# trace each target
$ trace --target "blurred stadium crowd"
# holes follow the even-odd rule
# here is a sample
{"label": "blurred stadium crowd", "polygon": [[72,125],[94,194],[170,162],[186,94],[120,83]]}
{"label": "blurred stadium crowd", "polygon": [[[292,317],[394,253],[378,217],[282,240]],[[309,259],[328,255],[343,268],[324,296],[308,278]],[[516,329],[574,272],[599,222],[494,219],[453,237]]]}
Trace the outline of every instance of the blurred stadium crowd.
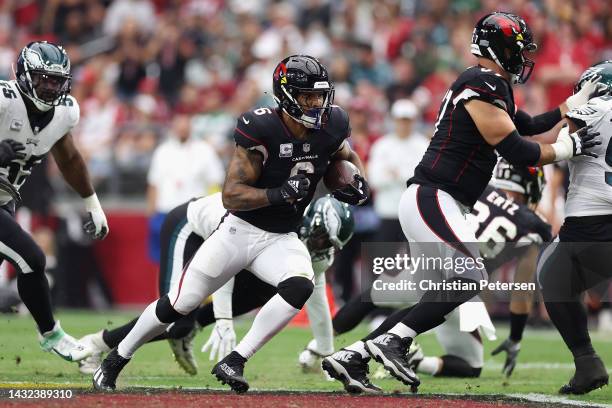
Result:
{"label": "blurred stadium crowd", "polygon": [[[148,213],[152,215],[218,187],[223,179],[221,170],[233,148],[231,136],[237,115],[258,104],[271,104],[272,69],[283,56],[299,53],[314,55],[328,66],[336,89],[335,103],[348,110],[351,119],[353,147],[368,166],[375,195],[373,205],[358,209],[356,238],[340,257],[337,264],[339,295],[346,301],[355,290],[352,268],[362,240],[394,240],[389,206],[398,204],[392,189],[404,188],[407,164],[417,165],[422,147],[404,146],[405,161],[389,160],[388,154],[372,154],[385,135],[402,132],[422,141],[431,135],[441,99],[455,77],[475,61],[468,46],[474,24],[481,15],[494,10],[510,11],[525,17],[539,46],[534,56],[537,68],[527,85],[516,87],[516,104],[533,115],[559,105],[572,91],[574,83],[585,68],[599,60],[612,59],[612,3],[607,0],[389,0],[370,1],[354,0],[183,0],[0,0],[0,79],[13,79],[11,66],[21,48],[32,39],[46,39],[65,46],[73,65],[73,94],[81,105],[81,121],[74,134],[101,197],[132,197],[145,208],[145,193],[149,193]],[[173,192],[168,203],[156,205],[163,193],[151,194],[151,187],[156,188],[151,164],[163,143],[174,139],[207,145],[207,158],[196,172],[202,176],[201,191]],[[55,191],[55,201],[68,194],[51,162],[38,178],[29,182],[37,193],[32,210],[46,212]],[[557,230],[562,219],[564,170],[550,168],[547,191],[541,210]],[[160,171],[167,177],[172,168]]]}

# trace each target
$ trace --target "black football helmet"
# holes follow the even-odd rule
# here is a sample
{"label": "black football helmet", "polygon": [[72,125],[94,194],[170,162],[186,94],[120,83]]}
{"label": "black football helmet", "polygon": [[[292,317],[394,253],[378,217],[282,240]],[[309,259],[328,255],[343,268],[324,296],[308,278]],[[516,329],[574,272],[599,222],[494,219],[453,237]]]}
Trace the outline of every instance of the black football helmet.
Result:
{"label": "black football helmet", "polygon": [[596,93],[590,95],[589,99],[607,94],[612,94],[612,60],[605,60],[593,65],[585,70],[577,82],[574,87],[574,93],[578,92],[582,87],[585,82],[596,76],[600,77],[597,83],[606,85],[605,87],[601,87]]}
{"label": "black football helmet", "polygon": [[19,55],[15,72],[16,81],[20,91],[30,99],[39,110],[46,111],[60,104],[70,92],[71,86],[71,65],[67,54],[62,47],[45,41],[30,42],[24,47]]}
{"label": "black football helmet", "polygon": [[525,83],[531,75],[535,63],[525,56],[524,52],[534,52],[538,47],[533,41],[532,33],[526,23],[520,16],[503,12],[494,12],[481,18],[476,25],[473,32],[471,50],[472,54],[492,60],[503,69],[510,74],[513,83]]}
{"label": "black football helmet", "polygon": [[545,186],[546,182],[544,173],[541,167],[514,166],[501,157],[496,167],[493,178],[491,183],[494,187],[523,194],[526,196],[528,206],[534,210],[542,197],[542,192]]}
{"label": "black football helmet", "polygon": [[[282,60],[274,70],[273,79],[273,90],[274,98],[280,108],[296,121],[309,128],[319,129],[327,122],[334,97],[334,89],[326,69],[316,58],[305,55],[293,55]],[[298,103],[297,96],[302,93],[324,93],[324,102],[321,108],[310,108],[306,109]]]}

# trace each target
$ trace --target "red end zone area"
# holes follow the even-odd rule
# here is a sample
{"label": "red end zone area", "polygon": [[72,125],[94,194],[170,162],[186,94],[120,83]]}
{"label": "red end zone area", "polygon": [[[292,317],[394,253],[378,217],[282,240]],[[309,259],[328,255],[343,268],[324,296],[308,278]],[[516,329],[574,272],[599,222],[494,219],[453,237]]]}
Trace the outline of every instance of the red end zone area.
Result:
{"label": "red end zone area", "polygon": [[347,407],[354,408],[378,407],[385,408],[397,408],[397,406],[410,406],[424,408],[452,407],[457,408],[487,408],[544,407],[553,405],[509,400],[505,397],[485,396],[472,399],[465,397],[450,398],[446,396],[429,396],[423,397],[407,395],[364,396],[353,396],[337,393],[251,393],[240,395],[229,393],[213,392],[141,390],[127,393],[117,393],[109,394],[80,392],[76,390],[72,399],[20,400],[0,399],[0,407],[77,407],[82,408],[97,407],[142,407],[153,408],[170,407],[191,408],[199,407],[272,408],[285,407],[290,408],[313,407],[327,408],[331,406],[335,408]]}

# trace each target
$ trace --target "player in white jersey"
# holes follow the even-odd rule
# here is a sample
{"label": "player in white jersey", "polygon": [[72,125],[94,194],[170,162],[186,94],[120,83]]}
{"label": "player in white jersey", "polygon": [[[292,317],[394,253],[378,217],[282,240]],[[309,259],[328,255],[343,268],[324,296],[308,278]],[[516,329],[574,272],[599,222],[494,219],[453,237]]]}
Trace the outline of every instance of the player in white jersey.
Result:
{"label": "player in white jersey", "polygon": [[548,313],[573,355],[576,369],[573,378],[558,391],[563,394],[583,394],[608,384],[608,375],[603,362],[594,350],[588,332],[586,312],[580,303],[580,295],[586,290],[610,279],[612,272],[609,263],[612,243],[612,61],[603,61],[587,69],[577,83],[575,91],[579,91],[586,81],[598,78],[599,87],[587,103],[569,111],[566,115],[569,123],[566,132],[581,126],[590,126],[594,132],[599,133],[603,143],[592,150],[594,156],[573,157],[569,162],[570,182],[565,210],[566,217],[556,240],[542,252],[538,265],[538,278]]}
{"label": "player in white jersey", "polygon": [[16,268],[18,289],[21,299],[32,315],[38,327],[40,344],[44,351],[52,352],[69,361],[78,361],[88,356],[92,352],[63,331],[59,323],[53,317],[48,283],[45,274],[45,255],[29,234],[22,229],[14,219],[15,202],[20,200],[19,190],[30,174],[33,166],[41,162],[45,155],[51,152],[65,180],[83,198],[90,218],[84,227],[86,232],[96,239],[103,239],[108,232],[107,221],[91,183],[85,163],[75,146],[70,132],[79,120],[79,107],[77,101],[69,95],[71,83],[70,61],[63,48],[45,41],[29,43],[19,54],[15,72],[16,80],[0,81],[0,127],[2,131],[0,135],[0,261],[7,260]]}

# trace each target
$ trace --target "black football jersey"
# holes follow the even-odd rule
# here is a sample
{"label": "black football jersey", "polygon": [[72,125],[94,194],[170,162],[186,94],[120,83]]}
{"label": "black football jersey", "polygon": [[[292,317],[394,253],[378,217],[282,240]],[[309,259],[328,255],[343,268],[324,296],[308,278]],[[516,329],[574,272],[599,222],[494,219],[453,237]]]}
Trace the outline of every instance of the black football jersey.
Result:
{"label": "black football jersey", "polygon": [[504,192],[489,185],[485,189],[475,204],[471,216],[477,228],[475,235],[480,243],[481,253],[487,261],[486,266],[489,274],[506,262],[521,255],[521,249],[533,244],[538,245],[552,240],[551,226],[525,205],[518,203],[507,197]]}
{"label": "black football jersey", "polygon": [[415,169],[414,176],[407,182],[429,186],[443,190],[465,205],[472,207],[489,182],[497,159],[494,149],[484,139],[464,106],[467,101],[477,99],[493,104],[505,110],[514,120],[515,108],[513,93],[509,82],[500,75],[488,69],[478,66],[473,66],[464,71],[457,79],[446,94],[440,107],[433,137],[423,158]]}
{"label": "black football jersey", "polygon": [[290,177],[300,172],[305,173],[311,182],[308,195],[294,204],[270,206],[248,211],[235,211],[234,215],[266,231],[278,233],[297,231],[305,209],[312,199],[317,185],[327,169],[331,156],[340,149],[346,138],[350,136],[350,128],[348,114],[340,107],[332,106],[327,124],[319,130],[310,129],[305,139],[301,140],[296,139],[282,121],[280,110],[266,107],[256,109],[245,113],[238,118],[234,136],[236,144],[250,150],[257,150],[264,156],[264,162],[262,172],[254,187],[261,188],[278,188]]}

